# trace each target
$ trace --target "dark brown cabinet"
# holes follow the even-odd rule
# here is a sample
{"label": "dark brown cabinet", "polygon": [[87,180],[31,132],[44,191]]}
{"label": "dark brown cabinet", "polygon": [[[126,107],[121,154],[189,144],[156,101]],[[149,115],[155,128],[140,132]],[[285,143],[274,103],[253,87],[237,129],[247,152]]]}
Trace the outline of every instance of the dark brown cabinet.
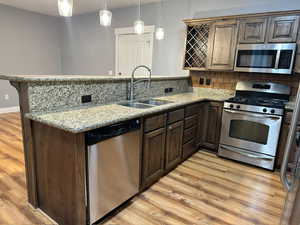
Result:
{"label": "dark brown cabinet", "polygon": [[272,17],[270,20],[270,24],[268,42],[281,42],[279,43],[286,42],[296,42],[297,38],[297,34],[299,25],[299,16],[279,16],[277,17]]}
{"label": "dark brown cabinet", "polygon": [[206,129],[207,123],[207,111],[209,103],[203,102],[204,103],[200,103],[199,108],[198,116],[198,120],[196,138],[196,145],[199,146],[203,146],[205,138]]}
{"label": "dark brown cabinet", "polygon": [[184,160],[188,158],[194,153],[198,150],[197,139],[197,135],[198,115],[199,111],[200,103],[190,105],[185,108],[184,132],[183,138],[182,153],[182,159]]}
{"label": "dark brown cabinet", "polygon": [[237,25],[236,20],[231,20],[227,21],[217,22],[212,25],[212,29],[211,31],[208,58],[208,68],[212,70],[233,70],[235,56],[235,52],[237,36]]}
{"label": "dark brown cabinet", "polygon": [[[237,44],[257,44],[280,43],[296,43],[299,37],[300,11],[291,11],[275,12],[240,15],[184,20],[187,26],[186,44],[184,64],[183,68],[187,70],[206,71],[214,71],[218,70],[225,71],[233,71],[237,46]],[[296,59],[295,71],[300,73],[300,53],[297,54]],[[298,40],[298,46],[300,41]]]}
{"label": "dark brown cabinet", "polygon": [[294,71],[297,73],[300,73],[300,28],[298,32],[297,47],[297,53],[295,61],[295,67]]}
{"label": "dark brown cabinet", "polygon": [[203,122],[202,126],[203,131],[202,144],[203,147],[206,147],[212,150],[217,150],[219,143],[222,118],[222,109],[223,103],[217,102],[210,102],[205,104],[203,115]]}
{"label": "dark brown cabinet", "polygon": [[268,19],[267,17],[264,17],[260,18],[249,18],[240,20],[239,42],[240,43],[264,43],[265,41],[266,31]]}
{"label": "dark brown cabinet", "polygon": [[142,181],[144,186],[146,186],[150,185],[156,181],[162,176],[164,172],[165,150],[166,129],[164,128],[160,128],[160,129],[147,133],[144,134],[143,147],[143,162]]}
{"label": "dark brown cabinet", "polygon": [[170,125],[169,124],[167,128],[166,147],[166,155],[165,166],[166,170],[172,169],[172,168],[176,167],[179,162],[181,161],[182,149],[183,128],[184,125],[182,120],[178,122]]}
{"label": "dark brown cabinet", "polygon": [[[280,137],[278,145],[277,154],[277,158],[276,167],[279,168],[280,168],[283,160],[283,158],[285,151],[286,144],[290,128],[290,125],[292,117],[292,112],[286,112],[284,117],[284,121],[281,130]],[[295,158],[296,150],[296,142],[295,139],[293,145],[292,150],[290,156],[290,163],[292,163]],[[300,131],[300,121],[298,121],[297,132],[299,135]]]}

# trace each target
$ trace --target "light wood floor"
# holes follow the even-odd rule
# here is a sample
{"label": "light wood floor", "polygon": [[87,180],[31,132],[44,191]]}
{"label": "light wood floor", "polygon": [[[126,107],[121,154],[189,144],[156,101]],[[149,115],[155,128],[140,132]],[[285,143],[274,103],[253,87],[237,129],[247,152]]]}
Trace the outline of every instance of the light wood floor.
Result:
{"label": "light wood floor", "polygon": [[[278,225],[285,195],[280,182],[278,174],[250,167],[219,158],[212,154],[201,151],[185,162],[172,172],[139,196],[135,197],[129,205],[105,223],[105,225],[169,225],[173,224],[192,225],[196,224],[207,225]],[[19,114],[1,114],[0,119],[0,225],[49,225],[53,223],[38,211],[31,208],[26,201],[26,191],[24,167],[24,161]]]}

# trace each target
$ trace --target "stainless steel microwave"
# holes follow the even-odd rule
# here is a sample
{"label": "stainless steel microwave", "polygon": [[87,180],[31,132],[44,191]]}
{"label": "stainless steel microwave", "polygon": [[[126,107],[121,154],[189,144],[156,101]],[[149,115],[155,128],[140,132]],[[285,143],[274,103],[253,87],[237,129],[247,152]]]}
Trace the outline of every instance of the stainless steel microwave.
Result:
{"label": "stainless steel microwave", "polygon": [[236,55],[234,71],[245,72],[271,73],[282,74],[291,74],[293,70],[294,62],[296,51],[297,45],[294,43],[290,43],[286,44],[242,44],[238,45]]}

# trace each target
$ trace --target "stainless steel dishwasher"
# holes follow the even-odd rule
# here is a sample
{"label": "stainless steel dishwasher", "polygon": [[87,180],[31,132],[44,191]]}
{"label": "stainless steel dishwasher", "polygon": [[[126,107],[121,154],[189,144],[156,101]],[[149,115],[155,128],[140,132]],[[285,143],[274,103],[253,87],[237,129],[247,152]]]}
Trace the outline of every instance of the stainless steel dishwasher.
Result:
{"label": "stainless steel dishwasher", "polygon": [[111,211],[135,195],[139,191],[140,165],[140,120],[135,119],[87,132],[86,135],[86,142],[88,146],[87,155],[87,199],[89,215],[89,221],[91,225]]}

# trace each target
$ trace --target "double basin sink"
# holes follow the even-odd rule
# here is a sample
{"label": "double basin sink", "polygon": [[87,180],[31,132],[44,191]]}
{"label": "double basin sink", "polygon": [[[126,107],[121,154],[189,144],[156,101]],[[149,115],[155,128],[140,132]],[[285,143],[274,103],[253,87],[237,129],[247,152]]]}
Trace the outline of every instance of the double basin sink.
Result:
{"label": "double basin sink", "polygon": [[172,103],[174,102],[165,100],[151,99],[146,99],[148,100],[143,100],[131,101],[119,103],[119,105],[120,105],[133,108],[138,108],[142,109],[151,108],[157,106],[159,106]]}

